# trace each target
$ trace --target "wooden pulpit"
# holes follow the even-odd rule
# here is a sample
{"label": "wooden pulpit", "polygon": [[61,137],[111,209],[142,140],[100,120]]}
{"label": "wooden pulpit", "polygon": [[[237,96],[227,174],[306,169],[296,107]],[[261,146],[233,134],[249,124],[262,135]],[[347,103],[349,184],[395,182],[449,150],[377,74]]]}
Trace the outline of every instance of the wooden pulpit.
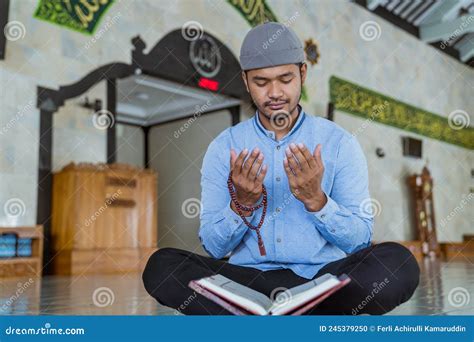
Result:
{"label": "wooden pulpit", "polygon": [[157,248],[157,174],[149,169],[142,169],[123,164],[110,164],[71,163],[55,174],[53,179],[52,225],[53,273],[60,274],[116,273],[141,272],[150,254]]}

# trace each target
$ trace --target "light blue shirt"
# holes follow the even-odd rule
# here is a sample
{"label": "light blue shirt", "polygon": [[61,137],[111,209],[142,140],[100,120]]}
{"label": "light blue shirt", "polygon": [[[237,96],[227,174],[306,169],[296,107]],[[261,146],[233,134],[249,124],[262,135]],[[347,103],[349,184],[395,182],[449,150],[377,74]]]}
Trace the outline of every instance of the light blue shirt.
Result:
{"label": "light blue shirt", "polygon": [[[277,142],[275,133],[264,128],[257,113],[252,118],[224,130],[210,144],[204,158],[201,173],[201,204],[199,238],[205,250],[214,258],[222,258],[230,253],[229,263],[263,270],[290,269],[299,276],[309,279],[313,278],[324,265],[370,245],[373,223],[373,214],[368,188],[368,176],[367,163],[362,150],[355,137],[336,124],[324,118],[306,114],[302,108],[294,125],[289,133]],[[264,154],[264,164],[269,165],[264,181],[268,196],[268,206],[265,221],[260,230],[266,250],[266,256],[260,256],[256,232],[248,228],[238,214],[231,209],[231,201],[226,182],[230,171],[230,148],[234,149],[238,155],[246,147],[250,151],[257,146]],[[291,142],[305,144],[312,154],[317,144],[322,144],[322,158],[324,166],[322,189],[327,197],[327,203],[320,211],[310,212],[291,192],[284,166],[285,150]],[[255,227],[259,223],[263,207],[247,218]]]}

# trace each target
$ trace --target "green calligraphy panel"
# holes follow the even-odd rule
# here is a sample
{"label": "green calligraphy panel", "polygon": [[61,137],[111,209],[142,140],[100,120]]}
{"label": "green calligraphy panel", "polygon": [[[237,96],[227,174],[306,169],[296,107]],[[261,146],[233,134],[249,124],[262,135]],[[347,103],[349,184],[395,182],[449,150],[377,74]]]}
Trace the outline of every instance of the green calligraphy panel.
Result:
{"label": "green calligraphy panel", "polygon": [[[449,122],[447,118],[416,107],[334,76],[330,77],[330,99],[336,109],[357,116],[371,119],[378,122],[422,135],[431,138],[464,147],[470,149],[474,149],[474,129],[466,124],[462,127],[456,126]],[[467,122],[469,122],[467,115],[466,117]]]}
{"label": "green calligraphy panel", "polygon": [[54,23],[85,34],[93,34],[100,21],[101,18],[109,7],[113,2],[113,0],[40,0],[34,16],[39,19]]}

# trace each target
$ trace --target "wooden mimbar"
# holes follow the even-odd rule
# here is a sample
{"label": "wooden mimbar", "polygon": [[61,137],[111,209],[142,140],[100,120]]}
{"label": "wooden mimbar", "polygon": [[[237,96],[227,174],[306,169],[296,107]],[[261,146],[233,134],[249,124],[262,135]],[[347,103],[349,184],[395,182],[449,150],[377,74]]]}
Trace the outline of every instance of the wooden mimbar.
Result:
{"label": "wooden mimbar", "polygon": [[77,164],[71,163],[55,174],[53,179],[52,230],[52,261],[54,274],[93,274],[138,272],[142,270],[146,261],[157,245],[157,173],[149,169],[142,169],[123,164],[95,164],[85,163]]}

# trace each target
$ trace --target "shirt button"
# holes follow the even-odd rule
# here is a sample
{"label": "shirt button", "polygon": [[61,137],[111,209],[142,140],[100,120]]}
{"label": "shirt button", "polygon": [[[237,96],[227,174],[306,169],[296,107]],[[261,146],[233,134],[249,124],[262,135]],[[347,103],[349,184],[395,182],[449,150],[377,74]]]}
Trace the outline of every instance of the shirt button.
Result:
{"label": "shirt button", "polygon": [[277,242],[280,243],[281,242],[281,238],[277,238]]}
{"label": "shirt button", "polygon": [[280,146],[279,145],[276,147],[278,151],[279,149],[280,151]]}
{"label": "shirt button", "polygon": [[276,177],[276,181],[280,181],[282,179],[280,177]]}
{"label": "shirt button", "polygon": [[281,210],[278,206],[276,209],[277,212],[280,212]]}
{"label": "shirt button", "polygon": [[324,214],[323,214],[321,215],[321,219],[323,219],[327,216]]}
{"label": "shirt button", "polygon": [[233,222],[238,223],[238,220],[236,219],[233,220],[235,221]]}
{"label": "shirt button", "polygon": [[335,229],[330,229],[332,230],[330,231],[334,233],[335,231]]}

